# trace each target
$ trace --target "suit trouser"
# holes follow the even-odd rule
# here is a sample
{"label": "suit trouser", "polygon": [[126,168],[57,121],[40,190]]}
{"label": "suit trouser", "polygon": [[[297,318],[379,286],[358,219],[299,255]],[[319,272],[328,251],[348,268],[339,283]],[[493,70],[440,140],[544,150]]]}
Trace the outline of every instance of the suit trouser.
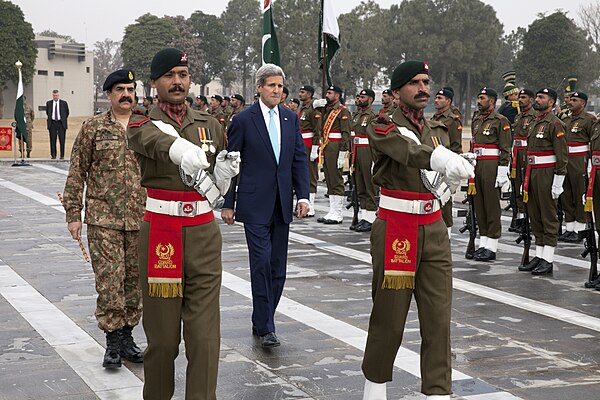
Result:
{"label": "suit trouser", "polygon": [[501,232],[500,189],[495,187],[495,183],[497,174],[498,160],[482,160],[477,162],[475,180],[476,194],[474,198],[475,213],[481,237],[482,235],[494,239],[500,238]]}
{"label": "suit trouser", "polygon": [[582,197],[586,190],[584,177],[587,167],[587,157],[583,156],[568,156],[567,172],[563,186],[564,191],[561,195],[561,202],[564,213],[564,222],[570,222],[576,221],[582,223],[586,222]]}
{"label": "suit trouser", "polygon": [[65,149],[65,143],[66,131],[60,121],[54,121],[54,120],[50,122],[49,136],[50,134],[50,149],[52,158],[56,158],[57,154],[56,144],[57,136],[60,144],[60,157],[64,159]]}
{"label": "suit trouser", "polygon": [[286,270],[289,229],[289,224],[284,222],[279,199],[277,195],[276,205],[272,220],[267,224],[244,223],[244,227],[249,253],[250,274],[253,306],[252,321],[260,336],[275,331],[274,315],[283,291],[286,277]]}
{"label": "suit trouser", "polygon": [[355,179],[359,201],[360,208],[369,211],[377,211],[377,205],[375,199],[376,188],[372,181],[372,174],[371,170],[372,166],[372,157],[370,149],[368,146],[357,146],[354,164],[355,172]]}
{"label": "suit trouser", "polygon": [[381,288],[384,275],[384,254],[386,221],[377,218],[373,225],[371,235],[371,251],[373,267],[372,294],[374,302],[369,322],[368,335],[362,368],[365,377],[372,382],[382,383],[392,380],[393,366],[397,352],[401,344],[407,315],[413,294],[417,304],[421,336],[421,359],[422,393],[429,395],[451,393],[451,370],[450,325],[452,294],[452,263],[450,247],[446,227],[441,219],[433,224],[418,226],[418,239],[417,262],[415,290],[407,289],[398,290]]}
{"label": "suit trouser", "polygon": [[143,325],[148,345],[144,354],[144,399],[171,399],[174,392],[174,362],[178,354],[181,337],[181,325],[182,321],[187,361],[185,400],[215,400],[220,346],[220,325],[219,302],[222,266],[221,257],[221,234],[216,221],[201,225],[183,227],[183,298],[161,298],[148,296],[147,268],[148,256],[149,222],[144,221],[140,233],[140,275],[143,297]]}
{"label": "suit trouser", "polygon": [[546,168],[531,168],[530,181],[528,191],[528,201],[527,205],[530,221],[532,234],[535,236],[535,246],[550,246],[554,247],[557,245],[559,225],[557,211],[557,201],[551,198],[551,189],[554,173],[554,167]]}
{"label": "suit trouser", "polygon": [[328,190],[328,195],[344,196],[345,192],[342,174],[342,169],[337,167],[337,162],[340,149],[340,142],[330,142],[324,147],[323,154],[324,160],[323,169]]}
{"label": "suit trouser", "polygon": [[311,161],[310,158],[311,147],[307,146],[306,148],[307,156],[308,167],[310,183],[310,193],[317,193],[318,170],[319,166],[318,161],[318,157],[315,161]]}

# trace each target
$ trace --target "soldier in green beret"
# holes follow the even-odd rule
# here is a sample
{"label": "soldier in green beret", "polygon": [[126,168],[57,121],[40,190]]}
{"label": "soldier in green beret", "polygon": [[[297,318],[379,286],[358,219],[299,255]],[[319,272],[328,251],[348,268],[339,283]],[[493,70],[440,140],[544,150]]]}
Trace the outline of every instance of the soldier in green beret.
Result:
{"label": "soldier in green beret", "polygon": [[306,217],[314,217],[315,213],[314,205],[317,189],[319,162],[319,147],[321,138],[322,118],[321,108],[318,110],[313,107],[313,99],[315,88],[310,85],[303,85],[300,89],[298,94],[301,104],[297,113],[299,117],[300,126],[300,130],[306,149],[309,172],[310,185],[309,192],[309,200],[310,206]]}
{"label": "soldier in green beret", "polygon": [[480,239],[479,248],[475,251],[473,259],[477,261],[492,261],[496,259],[497,246],[501,231],[500,190],[508,182],[511,136],[511,126],[507,118],[495,111],[495,104],[497,100],[497,92],[493,89],[484,87],[480,91],[477,98],[479,112],[472,122],[472,150],[477,156],[477,163],[474,189],[471,184],[469,190],[475,190],[474,197],[475,213],[480,233]]}
{"label": "soldier in green beret", "polygon": [[222,101],[223,103],[223,98],[219,95],[213,95],[210,99],[210,109],[209,114],[218,121],[221,125],[224,131],[226,127],[226,118],[221,107]]}
{"label": "soldier in green beret", "polygon": [[133,341],[132,329],[139,323],[142,313],[142,308],[138,264],[138,241],[146,194],[140,183],[139,166],[134,153],[127,148],[126,128],[133,109],[136,84],[133,71],[123,69],[110,73],[102,86],[111,104],[111,108],[106,112],[95,116],[85,122],[77,136],[72,149],[69,172],[65,185],[63,203],[66,213],[67,227],[74,240],[80,240],[82,231],[81,212],[83,208],[83,196],[85,187],[85,220],[92,265],[98,294],[95,313],[99,328],[105,332],[107,345],[102,367],[112,369],[121,367],[122,357],[136,363],[143,362],[143,353]]}
{"label": "soldier in green beret", "polygon": [[421,356],[421,391],[427,399],[449,400],[452,386],[451,372],[450,325],[452,294],[452,260],[447,231],[441,215],[441,207],[450,195],[446,181],[455,188],[464,179],[474,176],[473,168],[466,160],[446,148],[449,144],[443,142],[448,129],[441,123],[425,120],[423,111],[430,96],[429,68],[424,61],[406,61],[398,66],[392,74],[391,87],[399,106],[391,116],[381,115],[368,127],[369,144],[374,158],[373,183],[382,187],[378,213],[371,232],[371,250],[373,269],[372,292],[373,303],[362,369],[366,378],[363,400],[375,400],[386,399],[386,382],[391,381],[397,352],[401,344],[406,318],[413,294],[416,300],[422,337]]}
{"label": "soldier in green beret", "polygon": [[378,114],[378,115],[385,114],[392,115],[396,107],[394,103],[394,97],[392,92],[390,89],[386,89],[382,91],[381,102],[383,106],[380,110]]}
{"label": "soldier in green beret", "polygon": [[225,138],[221,125],[206,113],[193,110],[184,103],[191,84],[187,54],[175,48],[167,48],[156,53],[151,64],[151,83],[158,93],[158,104],[147,117],[133,116],[128,126],[129,147],[137,153],[140,164],[142,186],[146,188],[148,197],[140,234],[139,267],[144,306],[143,324],[148,342],[145,357],[143,399],[172,399],[175,381],[174,364],[180,348],[182,325],[187,363],[186,398],[215,400],[220,344],[220,326],[219,301],[222,269],[221,256],[221,234],[209,202],[228,192],[231,178],[239,172],[239,154],[227,154]]}

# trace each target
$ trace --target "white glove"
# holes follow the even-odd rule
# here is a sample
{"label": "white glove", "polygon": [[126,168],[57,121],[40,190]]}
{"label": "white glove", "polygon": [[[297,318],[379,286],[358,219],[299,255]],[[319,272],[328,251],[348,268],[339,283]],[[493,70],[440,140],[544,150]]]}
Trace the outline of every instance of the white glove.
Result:
{"label": "white glove", "polygon": [[495,184],[496,189],[497,188],[501,188],[507,181],[508,183],[508,166],[498,166],[497,170],[497,174]]}
{"label": "white glove", "polygon": [[221,194],[225,195],[229,189],[231,178],[237,175],[239,171],[241,160],[240,152],[227,152],[227,150],[223,150],[217,154],[213,175],[216,184]]}
{"label": "white glove", "polygon": [[337,164],[337,168],[340,169],[344,167],[347,156],[348,151],[340,151],[338,155]]}
{"label": "white glove", "polygon": [[583,193],[582,196],[582,205],[584,205],[585,207],[586,201],[586,193]]}
{"label": "white glove", "polygon": [[169,157],[176,165],[180,165],[184,172],[188,175],[192,176],[201,170],[209,167],[210,165],[203,150],[200,147],[185,139],[181,138],[177,138],[173,143],[169,149]]}
{"label": "white glove", "polygon": [[587,174],[589,178],[591,175],[592,167],[592,163],[591,158],[589,161],[588,159],[587,170]]}
{"label": "white glove", "polygon": [[317,145],[312,145],[310,155],[310,160],[311,162],[315,161],[318,157],[318,152],[319,146]]}
{"label": "white glove", "polygon": [[443,146],[437,146],[432,153],[430,161],[431,170],[445,174],[447,180],[451,183],[459,182],[463,179],[472,178],[475,176],[474,171],[474,167],[465,159],[459,155],[454,153]]}
{"label": "white glove", "polygon": [[313,108],[317,108],[324,107],[327,105],[327,100],[325,99],[317,99],[313,100]]}
{"label": "white glove", "polygon": [[558,199],[559,197],[563,192],[563,184],[565,179],[565,175],[556,175],[555,173],[553,180],[551,191],[551,195],[554,200]]}

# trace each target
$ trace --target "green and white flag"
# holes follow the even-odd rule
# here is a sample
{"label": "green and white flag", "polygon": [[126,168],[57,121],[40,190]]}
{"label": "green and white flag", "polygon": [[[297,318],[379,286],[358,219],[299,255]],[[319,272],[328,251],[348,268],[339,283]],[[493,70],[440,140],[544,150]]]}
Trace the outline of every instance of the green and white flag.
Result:
{"label": "green and white flag", "polygon": [[28,142],[26,126],[25,112],[24,107],[24,93],[23,86],[21,68],[18,69],[19,77],[14,116],[16,123],[16,137],[19,141],[21,137],[26,144]]}
{"label": "green and white flag", "polygon": [[333,0],[321,0],[321,8],[320,13],[318,47],[319,53],[318,57],[320,64],[320,68],[323,68],[324,61],[323,57],[324,53],[324,47],[325,45],[326,59],[326,67],[327,85],[332,85],[332,80],[330,74],[330,69],[331,61],[340,46],[339,29],[335,12],[333,5]]}
{"label": "green and white flag", "polygon": [[280,66],[280,56],[278,42],[273,19],[273,15],[271,6],[272,0],[264,0],[263,13],[263,25],[262,48],[262,58],[263,64],[270,63]]}

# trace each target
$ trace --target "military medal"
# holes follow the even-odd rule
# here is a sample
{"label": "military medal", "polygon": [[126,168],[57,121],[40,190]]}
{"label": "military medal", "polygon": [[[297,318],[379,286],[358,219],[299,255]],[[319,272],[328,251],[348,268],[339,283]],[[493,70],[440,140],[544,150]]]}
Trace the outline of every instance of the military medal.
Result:
{"label": "military medal", "polygon": [[579,131],[578,126],[578,122],[575,122],[575,123],[571,129],[572,134],[573,133],[577,133]]}
{"label": "military medal", "polygon": [[215,147],[211,144],[209,147],[209,149],[210,153],[215,154],[216,152],[216,151]]}
{"label": "military medal", "polygon": [[212,139],[211,133],[209,128],[201,127],[199,127],[198,130],[199,136],[201,143],[202,143],[201,148],[205,153],[213,153],[214,155],[215,150],[214,146],[212,144],[213,140]]}
{"label": "military medal", "polygon": [[544,136],[544,127],[542,124],[539,129],[537,135],[536,133],[536,138],[542,139]]}
{"label": "military medal", "polygon": [[306,116],[304,112],[303,111],[300,117],[300,120],[304,121],[305,119],[306,121]]}
{"label": "military medal", "polygon": [[490,129],[491,123],[488,123],[483,131],[483,135],[489,136],[490,134]]}
{"label": "military medal", "polygon": [[365,127],[366,125],[367,127],[367,118],[366,115],[363,119],[361,126]]}
{"label": "military medal", "polygon": [[205,153],[209,151],[209,147],[207,143],[203,143],[201,146],[202,151],[206,152]]}

